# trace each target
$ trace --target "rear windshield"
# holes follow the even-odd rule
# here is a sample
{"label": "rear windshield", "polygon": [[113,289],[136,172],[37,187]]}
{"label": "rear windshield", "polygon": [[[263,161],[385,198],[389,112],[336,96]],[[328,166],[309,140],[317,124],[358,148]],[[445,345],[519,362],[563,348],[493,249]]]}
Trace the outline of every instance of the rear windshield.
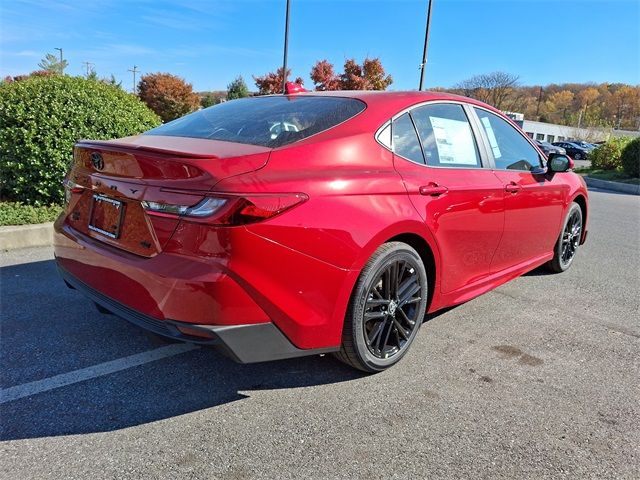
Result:
{"label": "rear windshield", "polygon": [[225,102],[193,113],[181,118],[160,126],[145,133],[149,135],[177,136],[218,140],[264,146],[272,148],[287,145],[333,127],[349,119],[365,109],[365,104],[360,100],[349,98],[310,96],[274,96],[242,99]]}

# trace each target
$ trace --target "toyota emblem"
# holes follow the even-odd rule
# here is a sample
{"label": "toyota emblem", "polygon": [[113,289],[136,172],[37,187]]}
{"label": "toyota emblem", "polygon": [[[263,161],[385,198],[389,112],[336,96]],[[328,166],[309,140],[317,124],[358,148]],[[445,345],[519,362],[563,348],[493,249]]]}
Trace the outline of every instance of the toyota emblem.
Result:
{"label": "toyota emblem", "polygon": [[94,168],[98,170],[102,170],[104,167],[104,161],[102,155],[98,152],[93,152],[91,155],[91,162]]}

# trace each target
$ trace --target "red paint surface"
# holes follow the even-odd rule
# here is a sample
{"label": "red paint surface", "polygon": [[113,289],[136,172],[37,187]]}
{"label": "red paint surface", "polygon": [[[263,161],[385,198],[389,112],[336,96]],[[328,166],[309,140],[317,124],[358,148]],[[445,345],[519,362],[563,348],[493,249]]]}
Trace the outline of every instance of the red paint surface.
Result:
{"label": "red paint surface", "polygon": [[[59,263],[82,281],[119,302],[155,318],[202,324],[241,324],[273,321],[296,346],[307,349],[339,345],[346,307],[360,271],[375,249],[393,237],[410,234],[422,240],[433,256],[435,276],[429,279],[433,290],[429,312],[473,298],[549,260],[569,204],[579,195],[587,199],[586,186],[571,172],[535,176],[527,172],[431,168],[396,157],[374,140],[375,131],[397,112],[421,102],[446,99],[482,105],[469,99],[433,93],[415,92],[397,93],[349,92],[367,103],[367,110],[337,127],[277,150],[225,142],[172,137],[142,136],[107,142],[81,142],[76,149],[74,166],[68,177],[86,188],[73,194],[68,207],[56,223],[56,255]],[[252,195],[301,192],[309,198],[279,215],[258,223],[228,227],[144,213],[141,200],[192,206],[214,192]],[[101,193],[124,202],[126,210],[120,239],[110,239],[88,229],[92,194]],[[100,151],[106,164],[101,172],[92,169],[90,154]],[[429,191],[446,186],[446,192],[431,196]],[[517,187],[513,193],[504,188],[513,182]],[[340,96],[345,92],[324,93]]]}

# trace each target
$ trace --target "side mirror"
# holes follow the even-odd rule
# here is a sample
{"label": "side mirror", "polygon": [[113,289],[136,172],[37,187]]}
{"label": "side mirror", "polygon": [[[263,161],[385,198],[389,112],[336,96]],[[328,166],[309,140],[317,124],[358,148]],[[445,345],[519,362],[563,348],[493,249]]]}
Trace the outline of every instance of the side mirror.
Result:
{"label": "side mirror", "polygon": [[555,153],[551,153],[548,159],[547,164],[550,171],[555,173],[566,172],[574,167],[574,163],[572,159],[566,155]]}

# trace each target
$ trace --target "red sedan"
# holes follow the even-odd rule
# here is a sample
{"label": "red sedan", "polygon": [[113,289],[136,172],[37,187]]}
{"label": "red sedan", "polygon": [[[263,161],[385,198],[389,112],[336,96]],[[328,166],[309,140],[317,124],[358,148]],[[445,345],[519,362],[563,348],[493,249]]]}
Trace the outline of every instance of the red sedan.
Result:
{"label": "red sedan", "polygon": [[581,177],[571,172],[572,161],[564,155],[551,155],[548,161],[530,139],[499,111],[468,98],[427,92],[305,92],[232,101],[201,110],[137,136],[111,141],[81,141],[75,146],[73,166],[65,181],[67,206],[55,226],[55,253],[59,270],[66,283],[91,298],[102,312],[110,312],[161,335],[220,347],[239,362],[252,362],[329,352],[360,370],[380,371],[400,361],[414,339],[426,313],[462,303],[541,265],[559,273],[572,265],[578,246],[585,241],[588,210],[587,190]]}

